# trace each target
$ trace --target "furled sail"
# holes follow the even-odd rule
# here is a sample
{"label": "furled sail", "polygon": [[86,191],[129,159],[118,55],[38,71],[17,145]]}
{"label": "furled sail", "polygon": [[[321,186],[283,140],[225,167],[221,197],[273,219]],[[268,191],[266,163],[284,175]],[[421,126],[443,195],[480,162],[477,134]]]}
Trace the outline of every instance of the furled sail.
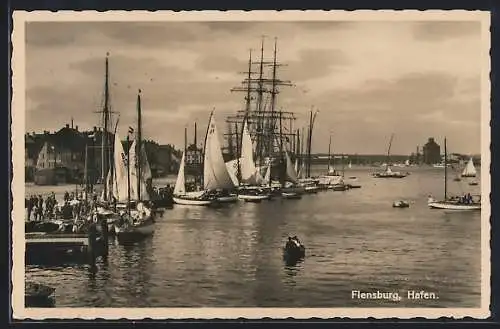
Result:
{"label": "furled sail", "polygon": [[117,131],[115,135],[114,156],[114,167],[113,194],[117,201],[127,201],[128,188],[127,185],[127,172],[128,160],[119,136]]}
{"label": "furled sail", "polygon": [[206,137],[204,157],[204,190],[229,189],[234,188],[234,183],[229,174],[225,163],[223,157],[217,129],[214,118],[213,112],[210,117],[207,135]]}
{"label": "furled sail", "polygon": [[132,200],[139,200],[138,185],[138,180],[140,185],[140,196],[142,201],[150,199],[149,194],[147,190],[147,180],[152,178],[151,170],[148,162],[144,144],[142,144],[140,149],[141,155],[140,161],[141,159],[140,169],[141,177],[138,177],[139,170],[139,166],[138,159],[136,155],[137,142],[135,139],[129,152],[129,156],[131,161],[130,174],[131,196]]}

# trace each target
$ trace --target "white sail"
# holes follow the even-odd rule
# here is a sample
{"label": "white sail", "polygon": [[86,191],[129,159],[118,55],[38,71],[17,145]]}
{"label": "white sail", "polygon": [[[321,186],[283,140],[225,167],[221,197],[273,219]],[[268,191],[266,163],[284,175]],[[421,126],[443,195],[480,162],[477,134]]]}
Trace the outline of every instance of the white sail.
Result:
{"label": "white sail", "polygon": [[295,170],[291,160],[288,154],[288,151],[285,151],[286,163],[286,168],[287,180],[293,183],[297,183],[297,174]]}
{"label": "white sail", "polygon": [[[107,196],[109,201],[109,195],[113,196],[113,182],[111,170],[112,169],[108,170],[108,173],[106,177],[106,181],[105,182],[108,196]],[[105,200],[104,189],[103,190],[100,197],[101,200]]]}
{"label": "white sail", "polygon": [[299,167],[298,158],[296,158],[295,161],[294,166],[295,172],[299,173],[297,172],[299,172]]}
{"label": "white sail", "polygon": [[[234,159],[227,162],[226,163],[226,167],[230,177],[232,181],[235,186],[239,185],[238,178],[237,179],[238,166],[238,159]],[[241,160],[241,159],[239,160],[240,162]]]}
{"label": "white sail", "polygon": [[348,168],[351,169],[352,167],[352,165],[351,160],[348,165]]}
{"label": "white sail", "polygon": [[473,163],[473,159],[471,157],[467,164],[462,173],[462,176],[467,177],[475,177],[476,175],[476,170]]}
{"label": "white sail", "polygon": [[184,195],[186,194],[185,181],[185,168],[184,170],[185,164],[185,154],[183,151],[180,164],[177,178],[173,193],[175,195]]}
{"label": "white sail", "polygon": [[270,163],[267,167],[265,175],[262,182],[263,185],[268,185],[270,183],[271,179],[270,175],[271,173],[271,166]]}
{"label": "white sail", "polygon": [[407,159],[405,162],[405,166],[410,166],[410,161]]}
{"label": "white sail", "polygon": [[306,164],[302,163],[300,168],[297,174],[297,177],[302,179],[303,178],[304,178],[305,169],[305,165]]}
{"label": "white sail", "polygon": [[130,190],[130,199],[133,200],[138,200],[137,184],[138,180],[137,173],[137,167],[136,146],[136,141],[134,140],[129,150],[129,160]]}
{"label": "white sail", "polygon": [[241,162],[240,160],[241,178],[242,182],[249,184],[254,185],[261,183],[262,179],[258,173],[254,160],[253,155],[253,145],[248,129],[248,124],[246,120],[245,120],[243,128],[241,144]]}
{"label": "white sail", "polygon": [[139,182],[140,186],[140,198],[142,201],[150,199],[146,183],[148,179],[152,178],[151,170],[148,162],[144,144],[141,145],[141,164],[140,168],[141,174],[138,178],[139,166],[138,159],[136,155],[137,142],[135,139],[131,147],[129,152],[130,162],[130,188],[131,192],[130,196],[131,200],[139,200],[138,185]]}
{"label": "white sail", "polygon": [[226,167],[223,157],[217,129],[214,118],[213,112],[210,117],[207,135],[206,137],[204,157],[204,190],[229,189],[234,188],[234,185]]}
{"label": "white sail", "polygon": [[117,131],[115,135],[114,156],[114,174],[113,187],[112,192],[117,201],[127,201],[128,188],[127,183],[127,170],[128,160],[119,136]]}

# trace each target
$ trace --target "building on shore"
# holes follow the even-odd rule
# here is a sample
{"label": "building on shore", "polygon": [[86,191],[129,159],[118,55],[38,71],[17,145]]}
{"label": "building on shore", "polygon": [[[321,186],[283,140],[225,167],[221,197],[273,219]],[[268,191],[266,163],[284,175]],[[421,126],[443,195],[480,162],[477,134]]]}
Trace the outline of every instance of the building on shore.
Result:
{"label": "building on shore", "polygon": [[436,143],[433,137],[429,137],[428,141],[423,147],[423,162],[426,164],[432,164],[441,163],[442,161],[440,146]]}
{"label": "building on shore", "polygon": [[[26,181],[33,181],[37,184],[44,185],[49,185],[69,183],[83,183],[85,172],[85,163],[87,159],[87,178],[91,184],[97,183],[104,177],[102,172],[107,173],[108,168],[102,168],[102,140],[104,135],[102,130],[96,127],[87,131],[81,131],[72,124],[67,124],[59,130],[52,133],[48,131],[41,133],[25,133],[25,173]],[[152,141],[146,141],[148,158],[154,171],[154,176],[161,176],[177,170],[178,164],[171,159],[180,158],[172,145],[159,145]],[[109,133],[108,139],[113,141],[114,135]]]}

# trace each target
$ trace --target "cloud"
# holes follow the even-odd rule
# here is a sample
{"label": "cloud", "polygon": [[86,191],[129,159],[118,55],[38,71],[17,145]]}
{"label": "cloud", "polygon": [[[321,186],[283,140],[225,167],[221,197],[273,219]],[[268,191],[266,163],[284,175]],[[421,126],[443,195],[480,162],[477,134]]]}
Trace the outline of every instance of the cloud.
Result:
{"label": "cloud", "polygon": [[244,107],[244,93],[231,92],[231,88],[240,86],[248,66],[248,52],[252,48],[254,61],[260,58],[261,35],[264,35],[264,61],[272,60],[275,36],[278,44],[278,61],[287,65],[279,68],[279,78],[293,82],[295,87],[280,87],[277,106],[297,114],[296,127],[304,127],[310,107],[320,108],[314,145],[315,151],[327,151],[329,131],[334,130],[336,148],[341,152],[375,153],[384,152],[389,134],[396,133],[394,152],[409,153],[429,137],[447,135],[450,140],[456,140],[461,152],[477,153],[479,148],[481,41],[476,22],[393,22],[387,21],[365,22],[274,22],[120,22],[64,23],[46,22],[28,23],[26,31],[26,70],[27,130],[56,130],[73,118],[78,125],[91,127],[99,123],[99,114],[93,113],[102,107],[105,57],[109,51],[111,107],[120,114],[120,128],[135,124],[137,90],[141,88],[145,135],[164,143],[183,145],[184,126],[199,122],[199,136],[203,136],[209,112],[216,107],[217,121],[221,135],[226,127],[224,117]]}
{"label": "cloud", "polygon": [[431,22],[418,22],[414,23],[414,28],[413,35],[418,40],[436,42],[454,38],[460,39],[466,37],[471,36],[473,37],[479,35],[481,26],[480,22],[468,21],[435,21]]}

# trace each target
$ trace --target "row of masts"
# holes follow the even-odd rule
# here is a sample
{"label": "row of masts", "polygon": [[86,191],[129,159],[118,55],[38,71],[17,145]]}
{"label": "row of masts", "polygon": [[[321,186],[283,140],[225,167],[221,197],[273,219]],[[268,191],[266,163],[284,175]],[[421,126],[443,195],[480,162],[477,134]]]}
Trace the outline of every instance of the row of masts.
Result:
{"label": "row of masts", "polygon": [[[96,112],[101,114],[102,125],[101,148],[101,182],[103,186],[103,192],[102,196],[104,201],[110,201],[112,197],[112,191],[108,190],[108,175],[112,178],[114,175],[113,157],[114,151],[113,146],[118,126],[119,116],[113,124],[112,115],[116,113],[111,110],[111,103],[109,85],[110,80],[109,67],[109,54],[107,52],[105,62],[105,78],[102,110]],[[141,101],[141,90],[139,89],[137,97],[137,129],[135,132],[135,137],[136,141],[135,146],[135,165],[137,169],[137,177],[142,177],[142,124]],[[130,168],[131,162],[129,158],[130,148],[130,135],[134,133],[133,128],[129,128],[126,139],[127,155],[127,185],[130,185]],[[141,180],[137,178],[137,194],[138,200],[142,200],[141,193]],[[86,163],[85,168],[85,185],[88,185],[88,180],[87,173],[88,169]],[[88,146],[84,152],[86,153],[85,157],[87,160],[88,154]],[[128,192],[130,195],[130,186],[128,186]]]}
{"label": "row of masts", "polygon": [[[241,134],[238,130],[242,130],[243,120],[247,121],[250,135],[255,146],[255,156],[258,163],[263,166],[266,157],[271,157],[278,152],[283,152],[285,141],[295,141],[296,135],[292,124],[296,119],[294,113],[285,111],[277,108],[277,96],[280,92],[278,87],[294,85],[289,81],[278,79],[278,68],[285,65],[277,62],[277,39],[274,40],[273,60],[269,61],[264,60],[264,36],[261,43],[260,56],[259,61],[253,61],[251,49],[249,55],[248,70],[242,73],[247,77],[242,81],[242,86],[232,88],[231,92],[245,92],[245,105],[244,109],[237,111],[236,115],[227,118],[228,130],[226,134],[227,152],[231,158],[237,158]],[[290,146],[294,148],[295,144]]]}

